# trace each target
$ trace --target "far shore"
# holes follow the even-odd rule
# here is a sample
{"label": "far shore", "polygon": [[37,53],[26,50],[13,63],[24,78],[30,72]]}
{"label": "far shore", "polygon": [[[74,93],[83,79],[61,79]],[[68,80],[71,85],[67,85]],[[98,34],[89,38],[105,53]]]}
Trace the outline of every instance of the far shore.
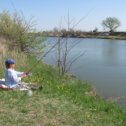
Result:
{"label": "far shore", "polygon": [[[126,40],[126,37],[112,36],[85,36],[83,37],[81,36],[77,37],[79,36],[74,37],[76,36],[72,37],[74,36],[69,36],[69,38],[77,38],[90,39],[105,39],[118,40]],[[46,36],[49,37],[59,37],[57,36]],[[62,37],[61,35],[60,37]]]}
{"label": "far shore", "polygon": [[38,36],[43,35],[49,37],[63,37],[78,38],[90,38],[101,39],[105,39],[120,40],[126,40],[126,32],[112,32],[114,33],[106,32],[79,32],[75,31],[71,32],[64,32],[66,33],[62,32],[57,32],[49,31],[45,31],[41,33],[37,33],[37,35],[40,35]]}
{"label": "far shore", "polygon": [[126,37],[114,36],[89,36],[85,37],[78,37],[81,38],[90,38],[95,39],[93,38],[98,39],[106,39],[119,40],[126,40]]}

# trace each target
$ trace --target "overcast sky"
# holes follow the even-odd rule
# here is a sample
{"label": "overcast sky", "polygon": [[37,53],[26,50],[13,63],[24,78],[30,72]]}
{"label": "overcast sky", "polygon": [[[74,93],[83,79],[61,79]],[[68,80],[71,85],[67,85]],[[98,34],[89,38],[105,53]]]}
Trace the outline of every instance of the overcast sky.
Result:
{"label": "overcast sky", "polygon": [[9,10],[11,13],[14,12],[14,8],[15,9],[19,11],[22,11],[25,17],[28,18],[34,16],[34,20],[36,20],[37,26],[36,26],[38,30],[49,30],[55,28],[53,27],[58,27],[62,19],[62,27],[66,27],[66,20],[68,9],[69,7],[69,11],[71,19],[73,19],[73,24],[74,24],[79,21],[82,17],[86,16],[87,17],[76,26],[76,29],[79,29],[88,31],[92,30],[96,27],[98,27],[99,30],[103,30],[102,26],[101,25],[102,20],[106,18],[107,17],[116,17],[120,20],[122,25],[121,26],[119,29],[121,31],[126,31],[126,0],[0,0],[0,12],[2,12],[4,10]]}

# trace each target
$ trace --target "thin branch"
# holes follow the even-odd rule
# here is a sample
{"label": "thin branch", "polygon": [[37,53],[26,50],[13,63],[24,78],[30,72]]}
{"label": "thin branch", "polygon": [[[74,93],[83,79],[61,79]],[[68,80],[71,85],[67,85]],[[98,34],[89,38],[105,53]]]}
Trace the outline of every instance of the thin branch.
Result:
{"label": "thin branch", "polygon": [[74,62],[75,62],[86,53],[86,51],[76,57],[71,61],[70,62],[70,63],[66,71],[69,71]]}

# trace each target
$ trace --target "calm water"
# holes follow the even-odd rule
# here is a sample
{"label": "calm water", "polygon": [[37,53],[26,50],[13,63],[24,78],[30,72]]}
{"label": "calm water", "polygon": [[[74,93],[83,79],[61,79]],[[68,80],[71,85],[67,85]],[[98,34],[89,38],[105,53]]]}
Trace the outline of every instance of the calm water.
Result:
{"label": "calm water", "polygon": [[[124,97],[118,101],[122,105],[126,105],[126,41],[124,40],[116,40],[96,39],[84,39],[70,38],[69,41],[69,47],[77,42],[79,43],[72,50],[70,54],[68,59],[72,58],[74,56],[78,55],[83,52],[86,51],[85,55],[83,56],[78,60],[74,63],[70,71],[71,73],[75,75],[79,78],[83,80],[85,80],[91,83],[96,89],[99,94],[105,98],[109,98],[112,97],[114,98],[123,96]],[[46,62],[50,64],[55,64],[56,60],[56,49],[54,49],[45,59]],[[49,43],[46,45],[52,45],[56,42],[56,38],[49,38],[47,43]]]}

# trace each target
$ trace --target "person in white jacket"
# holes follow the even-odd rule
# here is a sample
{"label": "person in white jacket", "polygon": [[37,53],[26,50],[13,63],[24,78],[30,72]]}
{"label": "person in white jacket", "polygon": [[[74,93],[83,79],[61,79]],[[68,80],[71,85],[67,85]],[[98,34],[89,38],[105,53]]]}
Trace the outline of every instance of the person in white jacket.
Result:
{"label": "person in white jacket", "polygon": [[21,83],[21,79],[28,76],[28,73],[26,72],[19,72],[14,69],[15,67],[15,61],[12,59],[7,59],[5,62],[6,69],[5,74],[5,85],[9,87],[10,88],[18,88],[23,87],[23,84]]}

